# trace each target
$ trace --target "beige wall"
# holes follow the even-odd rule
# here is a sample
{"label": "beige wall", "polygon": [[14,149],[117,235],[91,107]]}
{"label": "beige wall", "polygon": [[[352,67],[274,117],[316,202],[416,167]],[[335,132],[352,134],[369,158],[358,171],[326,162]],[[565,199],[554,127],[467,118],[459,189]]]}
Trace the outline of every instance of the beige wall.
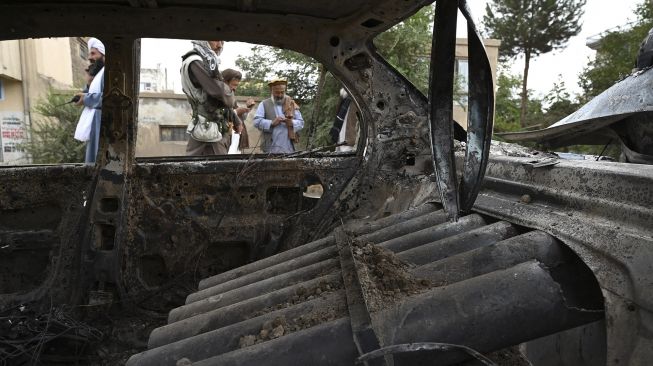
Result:
{"label": "beige wall", "polygon": [[12,40],[10,41],[0,41],[0,75],[18,80],[22,80],[19,47],[19,40]]}
{"label": "beige wall", "polygon": [[192,116],[192,112],[185,95],[181,94],[151,93],[142,92],[139,97],[138,124],[136,147],[135,153],[137,157],[172,156],[181,156],[185,155],[186,141],[160,141],[160,126],[173,126],[186,127]]}
{"label": "beige wall", "polygon": [[22,82],[2,77],[0,77],[2,81],[4,92],[4,99],[0,101],[0,111],[5,112],[17,112],[24,113],[22,86]]}
{"label": "beige wall", "polygon": [[35,42],[35,53],[37,72],[47,78],[52,78],[57,82],[65,85],[72,86],[73,82],[70,42],[70,38],[45,38],[41,39],[30,40]]}

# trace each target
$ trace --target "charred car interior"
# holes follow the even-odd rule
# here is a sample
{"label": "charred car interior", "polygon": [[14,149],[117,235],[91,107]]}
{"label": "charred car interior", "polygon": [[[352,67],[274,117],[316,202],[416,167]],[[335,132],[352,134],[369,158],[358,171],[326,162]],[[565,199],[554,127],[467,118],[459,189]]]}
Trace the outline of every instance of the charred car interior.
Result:
{"label": "charred car interior", "polygon": [[[0,3],[0,40],[88,35],[102,39],[107,49],[100,146],[96,165],[71,164],[0,167],[0,365],[285,365],[289,364],[446,365],[645,365],[653,358],[653,235],[653,169],[650,165],[596,161],[565,161],[553,155],[491,140],[495,89],[487,55],[465,0],[383,1],[120,0],[10,1]],[[356,151],[342,155],[311,149],[288,155],[241,154],[219,157],[136,158],[140,38],[225,39],[287,48],[316,59],[344,85],[361,112]],[[541,137],[557,146],[586,137],[619,135],[634,152],[650,155],[649,139],[636,139],[651,130],[650,69],[642,69],[568,118],[562,128],[514,135],[514,141]],[[428,96],[423,94],[379,54],[370,40],[424,7],[435,6]],[[452,117],[456,17],[466,18],[469,43],[469,115],[465,130]],[[646,159],[627,151],[628,161],[643,163]],[[319,185],[320,195],[306,194]],[[607,130],[620,121],[626,127]]]}

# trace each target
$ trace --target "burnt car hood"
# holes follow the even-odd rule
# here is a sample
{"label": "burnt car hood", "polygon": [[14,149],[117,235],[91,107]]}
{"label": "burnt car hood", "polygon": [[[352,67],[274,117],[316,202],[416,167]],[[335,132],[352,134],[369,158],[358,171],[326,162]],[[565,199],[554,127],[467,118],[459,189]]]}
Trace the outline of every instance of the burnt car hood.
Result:
{"label": "burnt car hood", "polygon": [[605,128],[632,115],[653,111],[653,91],[650,87],[653,83],[653,71],[649,68],[634,73],[614,85],[596,97],[572,114],[544,129],[524,132],[516,132],[496,134],[511,142],[538,142],[546,146],[555,147],[587,143],[591,139],[603,133]]}

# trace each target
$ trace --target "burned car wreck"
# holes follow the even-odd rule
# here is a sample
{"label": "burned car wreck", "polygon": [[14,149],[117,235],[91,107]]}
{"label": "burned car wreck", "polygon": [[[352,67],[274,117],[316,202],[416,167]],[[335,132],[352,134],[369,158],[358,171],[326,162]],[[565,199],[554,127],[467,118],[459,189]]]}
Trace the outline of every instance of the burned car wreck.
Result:
{"label": "burned car wreck", "polygon": [[[555,161],[541,153],[492,154],[493,81],[485,52],[464,0],[437,0],[429,96],[423,95],[375,51],[370,39],[433,1],[396,1],[298,2],[133,0],[125,1],[9,1],[0,4],[0,36],[2,40],[87,34],[103,39],[110,55],[106,68],[100,150],[96,166],[74,165],[7,167],[0,168],[0,352],[3,364],[102,364],[101,352],[89,357],[82,348],[121,335],[99,334],[56,309],[71,308],[105,319],[127,312],[159,321],[145,344],[133,346],[127,365],[382,364],[502,364],[495,352],[513,353],[534,365],[643,365],[653,358],[653,270],[653,166],[587,161]],[[363,114],[356,152],[347,154],[307,151],[288,156],[240,155],[210,158],[138,159],[135,154],[140,37],[240,40],[292,49],[317,59],[344,84]],[[465,135],[452,119],[453,58],[457,12],[468,19],[470,69],[469,118]],[[638,107],[628,115],[650,127],[651,101],[620,93],[619,100]],[[19,323],[26,307],[46,316],[33,318],[38,324]],[[308,186],[318,184],[324,191],[319,198],[304,196]],[[610,119],[610,105],[598,116],[587,113],[588,119]],[[638,79],[650,78],[648,69]]]}

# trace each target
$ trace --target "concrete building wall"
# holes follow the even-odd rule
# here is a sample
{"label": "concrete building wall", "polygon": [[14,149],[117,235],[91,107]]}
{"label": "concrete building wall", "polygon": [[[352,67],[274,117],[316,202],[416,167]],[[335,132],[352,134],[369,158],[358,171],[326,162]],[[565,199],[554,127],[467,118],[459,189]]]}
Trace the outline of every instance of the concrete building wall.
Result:
{"label": "concrete building wall", "polygon": [[3,76],[17,80],[22,80],[19,48],[19,40],[12,40],[10,41],[4,41],[0,42],[0,76]]}
{"label": "concrete building wall", "polygon": [[89,65],[87,43],[87,38],[79,37],[69,38],[70,42],[70,57],[72,66],[73,84],[77,89],[84,89],[86,81],[85,76],[85,68]]}
{"label": "concrete building wall", "polygon": [[28,40],[35,43],[34,54],[29,56],[36,58],[36,72],[59,83],[70,86],[73,86],[73,75],[71,55],[71,47],[69,38],[44,38],[42,39]]}
{"label": "concrete building wall", "polygon": [[27,136],[24,108],[22,82],[4,77],[0,77],[0,82],[2,90],[2,99],[0,99],[0,164],[22,164],[29,163],[20,146],[24,141]]}
{"label": "concrete building wall", "polygon": [[0,99],[0,112],[8,111],[24,113],[22,82],[15,80],[4,77],[0,77],[0,83],[2,83],[2,99]]}
{"label": "concrete building wall", "polygon": [[138,125],[135,155],[139,157],[170,156],[181,156],[185,155],[186,140],[180,141],[161,141],[161,132],[162,128],[181,128],[185,129],[191,118],[192,112],[185,95],[181,94],[147,93],[141,92],[139,98]]}

